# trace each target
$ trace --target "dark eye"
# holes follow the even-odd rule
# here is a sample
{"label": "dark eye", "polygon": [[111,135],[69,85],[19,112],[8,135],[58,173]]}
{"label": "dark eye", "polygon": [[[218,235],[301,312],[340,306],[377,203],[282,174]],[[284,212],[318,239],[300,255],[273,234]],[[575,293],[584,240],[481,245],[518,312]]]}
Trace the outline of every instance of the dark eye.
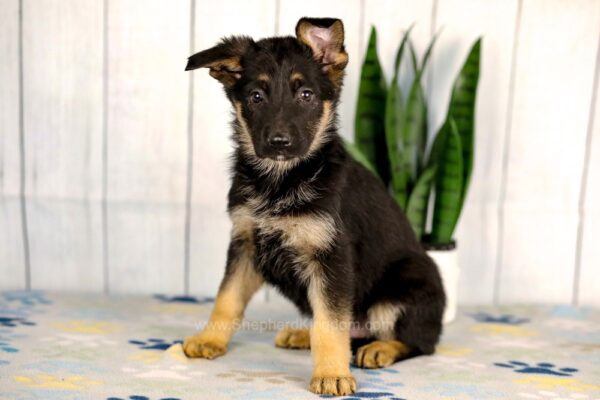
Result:
{"label": "dark eye", "polygon": [[250,98],[253,103],[259,103],[263,101],[263,96],[261,92],[257,91],[253,91],[250,95]]}
{"label": "dark eye", "polygon": [[303,101],[310,102],[313,98],[314,94],[311,90],[305,89],[300,92],[300,97]]}

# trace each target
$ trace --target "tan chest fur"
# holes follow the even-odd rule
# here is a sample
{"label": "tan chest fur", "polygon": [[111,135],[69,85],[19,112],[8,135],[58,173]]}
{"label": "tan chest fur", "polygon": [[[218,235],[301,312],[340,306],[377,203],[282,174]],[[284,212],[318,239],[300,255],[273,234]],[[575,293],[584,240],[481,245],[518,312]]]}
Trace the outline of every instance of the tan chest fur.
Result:
{"label": "tan chest fur", "polygon": [[306,214],[299,216],[274,216],[255,212],[251,204],[234,208],[230,214],[233,225],[233,237],[250,239],[255,229],[265,234],[280,234],[283,244],[305,254],[311,254],[317,251],[327,249],[333,242],[336,230],[334,220],[330,215],[323,213]]}

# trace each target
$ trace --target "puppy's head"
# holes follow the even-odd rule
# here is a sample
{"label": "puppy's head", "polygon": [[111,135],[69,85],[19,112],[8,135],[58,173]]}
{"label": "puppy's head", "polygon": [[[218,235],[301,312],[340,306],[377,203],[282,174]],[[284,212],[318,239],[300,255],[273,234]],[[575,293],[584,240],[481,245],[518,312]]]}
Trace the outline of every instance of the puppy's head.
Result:
{"label": "puppy's head", "polygon": [[246,155],[269,162],[283,162],[302,159],[309,156],[327,141],[327,131],[334,118],[334,107],[339,97],[343,78],[343,72],[349,58],[344,48],[344,29],[341,20],[328,18],[322,19],[301,18],[296,27],[296,37],[268,38],[256,42],[248,37],[233,37],[224,39],[214,47],[190,56],[186,70],[204,67],[209,68],[209,74],[223,84],[227,95],[235,108],[237,127],[236,138]]}

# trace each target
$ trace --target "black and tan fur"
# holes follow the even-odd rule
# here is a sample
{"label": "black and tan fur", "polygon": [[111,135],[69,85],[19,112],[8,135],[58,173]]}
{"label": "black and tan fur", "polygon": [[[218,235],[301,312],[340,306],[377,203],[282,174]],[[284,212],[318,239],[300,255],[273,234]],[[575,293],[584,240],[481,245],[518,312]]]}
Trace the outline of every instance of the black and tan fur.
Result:
{"label": "black and tan fur", "polygon": [[247,37],[226,38],[216,46],[190,57],[187,70],[208,67],[211,75],[222,83],[235,112],[233,138],[235,145],[228,209],[233,225],[226,270],[209,323],[203,331],[185,340],[184,351],[190,357],[214,358],[223,354],[249,300],[264,282],[275,286],[305,314],[314,318],[310,331],[285,329],[276,336],[276,346],[288,348],[310,348],[315,364],[309,390],[316,393],[342,395],[354,392],[357,385],[349,369],[351,358],[350,324],[357,321],[369,327],[371,341],[356,350],[355,364],[364,368],[385,367],[403,358],[433,353],[440,334],[445,298],[437,268],[420,246],[403,214],[380,181],[347,154],[337,133],[336,117],[344,70],[349,58],[343,46],[344,32],[341,20],[302,18],[296,28],[296,37],[278,37],[255,41]]}

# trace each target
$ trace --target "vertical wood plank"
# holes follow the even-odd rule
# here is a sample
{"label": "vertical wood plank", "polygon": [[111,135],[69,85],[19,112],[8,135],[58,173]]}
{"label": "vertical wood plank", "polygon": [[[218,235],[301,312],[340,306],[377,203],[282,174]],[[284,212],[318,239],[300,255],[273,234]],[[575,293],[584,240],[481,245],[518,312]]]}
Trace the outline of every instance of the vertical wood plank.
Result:
{"label": "vertical wood plank", "polygon": [[281,1],[279,28],[282,35],[295,35],[295,25],[301,17],[333,17],[342,19],[345,30],[345,46],[349,56],[349,62],[346,68],[345,82],[341,97],[341,103],[339,107],[340,127],[339,133],[346,138],[353,138],[355,106],[358,89],[358,78],[360,74],[360,68],[362,61],[362,56],[359,46],[361,40],[360,35],[362,29],[360,1],[332,0],[328,1],[312,0],[302,1]]}
{"label": "vertical wood plank", "polygon": [[184,219],[187,155],[187,108],[188,102],[187,77],[183,70],[189,47],[189,19],[190,5],[188,1],[167,2],[156,0],[140,2],[129,0],[125,1],[110,1],[108,7],[108,64],[107,203],[109,290],[115,292],[164,292],[179,293],[183,292]]}
{"label": "vertical wood plank", "polygon": [[591,133],[587,174],[585,181],[582,215],[583,230],[582,235],[580,272],[578,286],[578,298],[575,299],[578,304],[600,307],[600,249],[598,245],[598,238],[600,238],[600,210],[598,206],[600,202],[600,70],[600,37],[598,37],[598,50],[596,62],[596,77],[595,96],[591,99],[595,101],[590,110],[589,127]]}
{"label": "vertical wood plank", "polygon": [[0,196],[0,290],[26,289],[25,274],[25,268],[24,249],[22,241],[22,227],[20,202],[18,198]]}
{"label": "vertical wood plank", "polygon": [[0,194],[4,196],[18,197],[19,193],[19,96],[19,4],[19,0],[12,0],[5,3],[0,8],[0,51],[2,55],[0,67]]}
{"label": "vertical wood plank", "polygon": [[453,83],[465,60],[470,49],[478,37],[483,36],[480,77],[476,106],[475,137],[475,158],[474,169],[468,194],[455,236],[458,243],[460,268],[460,303],[491,303],[493,298],[497,235],[497,212],[499,193],[499,182],[502,171],[502,152],[506,127],[512,56],[517,10],[517,0],[498,0],[482,2],[475,0],[439,0],[435,31],[440,30],[440,34],[432,54],[430,65],[432,77],[428,100],[429,110],[429,137],[433,137],[445,119]]}
{"label": "vertical wood plank", "polygon": [[24,120],[26,167],[25,193],[27,197],[32,276],[32,289],[55,289],[102,290],[101,228],[98,222],[100,210],[99,203],[101,172],[102,58],[102,2],[97,0],[73,1],[50,0],[42,3],[23,2]]}
{"label": "vertical wood plank", "polygon": [[48,199],[83,199],[98,200],[100,196],[102,88],[102,23],[103,13],[102,0],[49,0],[40,4],[24,1],[23,6],[24,100],[27,166],[26,191],[27,196]]}
{"label": "vertical wood plank", "polygon": [[0,9],[0,53],[2,57],[0,64],[0,289],[25,289],[25,270],[24,249],[22,241],[22,224],[20,211],[19,188],[20,183],[19,124],[19,0],[11,0],[3,3]]}
{"label": "vertical wood plank", "polygon": [[102,236],[100,214],[100,204],[79,199],[75,200],[51,200],[32,198],[28,198],[27,202],[29,239],[31,259],[31,289],[86,291],[98,292],[103,291]]}
{"label": "vertical wood plank", "polygon": [[[232,147],[230,139],[231,133],[231,106],[224,96],[220,83],[209,76],[207,70],[199,70],[194,72],[194,132],[194,159],[190,249],[190,290],[195,293],[215,294],[224,272],[227,248],[230,236],[230,222],[226,212],[227,194],[230,184],[229,169],[229,157]],[[205,0],[197,0],[196,7],[195,51],[200,51],[214,46],[221,37],[237,34],[249,35],[256,40],[275,35],[275,0],[252,3],[242,0],[238,0],[216,3]],[[182,68],[186,61],[184,57],[179,60]]]}
{"label": "vertical wood plank", "polygon": [[592,0],[565,1],[531,0],[523,3],[521,28],[518,40],[517,67],[510,146],[508,153],[504,211],[503,247],[501,251],[499,300],[503,302],[530,301],[571,302],[573,286],[578,199],[591,93],[597,43],[600,27],[600,3]]}

